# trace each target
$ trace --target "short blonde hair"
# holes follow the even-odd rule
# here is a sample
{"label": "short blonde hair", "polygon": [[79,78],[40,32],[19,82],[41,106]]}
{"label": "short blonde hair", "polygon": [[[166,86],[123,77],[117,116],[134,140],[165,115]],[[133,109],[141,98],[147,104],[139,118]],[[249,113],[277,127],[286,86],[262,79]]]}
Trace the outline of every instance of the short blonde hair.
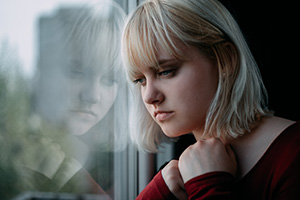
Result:
{"label": "short blonde hair", "polygon": [[[58,82],[56,78],[60,74],[66,74],[68,69],[67,66],[81,66],[83,70],[87,70],[87,68],[94,67],[105,77],[105,84],[110,84],[117,83],[118,86],[116,98],[112,106],[104,117],[95,125],[89,129],[87,133],[79,138],[83,140],[92,148],[103,151],[123,150],[127,144],[127,113],[127,88],[125,72],[121,57],[121,36],[124,26],[126,18],[126,14],[118,4],[112,0],[98,0],[82,4],[69,8],[62,7],[49,17],[44,17],[40,19],[41,38],[39,63],[39,71],[34,90],[35,106],[36,112],[49,122],[60,123],[54,120],[61,119],[52,113],[57,110],[52,109],[60,104],[60,98],[56,97],[57,101],[53,101],[53,96],[61,95],[49,80]],[[58,60],[54,55],[60,55]],[[76,58],[74,63],[72,57]]]}
{"label": "short blonde hair", "polygon": [[[180,50],[176,45],[176,39],[187,45],[196,46],[206,57],[217,63],[219,74],[219,79],[217,91],[206,116],[203,138],[210,137],[216,137],[225,139],[232,138],[236,138],[251,130],[261,118],[271,115],[267,107],[267,93],[262,80],[256,63],[242,34],[236,22],[228,11],[222,4],[215,0],[148,0],[137,7],[131,14],[125,26],[122,43],[122,54],[129,79],[133,79],[140,66],[157,66],[157,49],[156,45],[158,44],[168,53],[175,58],[179,59],[184,59]],[[131,135],[134,142],[142,149],[153,152],[157,151],[157,146],[166,137],[147,111],[143,103],[138,87],[133,86],[134,104],[131,116],[133,117]]]}

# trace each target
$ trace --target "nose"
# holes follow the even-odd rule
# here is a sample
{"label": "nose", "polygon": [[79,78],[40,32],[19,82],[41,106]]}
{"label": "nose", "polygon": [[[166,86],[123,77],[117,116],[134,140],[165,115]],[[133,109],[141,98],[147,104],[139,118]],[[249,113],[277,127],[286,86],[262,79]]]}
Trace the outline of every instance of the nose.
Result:
{"label": "nose", "polygon": [[148,81],[146,85],[142,91],[142,96],[144,103],[149,104],[156,105],[162,103],[164,99],[165,98],[163,92],[161,91],[159,86],[152,82]]}
{"label": "nose", "polygon": [[83,89],[81,93],[80,97],[83,102],[91,104],[95,104],[99,102],[101,99],[101,88],[100,83],[96,80],[90,80],[86,85]]}

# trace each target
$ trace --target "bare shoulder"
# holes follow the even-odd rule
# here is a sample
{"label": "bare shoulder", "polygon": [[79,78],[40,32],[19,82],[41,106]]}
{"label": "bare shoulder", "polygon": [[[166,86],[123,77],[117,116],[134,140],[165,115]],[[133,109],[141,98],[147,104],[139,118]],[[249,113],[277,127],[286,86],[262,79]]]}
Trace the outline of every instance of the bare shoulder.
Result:
{"label": "bare shoulder", "polygon": [[248,134],[237,139],[238,140],[233,141],[232,145],[235,151],[238,161],[240,165],[240,176],[242,177],[250,171],[260,159],[268,149],[273,142],[284,130],[296,122],[290,120],[278,117],[271,117],[262,120],[255,129],[254,129]]}
{"label": "bare shoulder", "polygon": [[257,127],[253,129],[249,135],[244,137],[246,143],[252,143],[257,146],[261,146],[268,147],[284,130],[296,122],[294,121],[274,116],[269,118],[264,119],[259,123]]}
{"label": "bare shoulder", "polygon": [[290,120],[274,116],[274,117],[269,118],[264,120],[260,125],[259,127],[258,125],[258,130],[256,131],[263,131],[266,133],[270,134],[274,136],[281,134],[286,128],[295,123],[295,121]]}

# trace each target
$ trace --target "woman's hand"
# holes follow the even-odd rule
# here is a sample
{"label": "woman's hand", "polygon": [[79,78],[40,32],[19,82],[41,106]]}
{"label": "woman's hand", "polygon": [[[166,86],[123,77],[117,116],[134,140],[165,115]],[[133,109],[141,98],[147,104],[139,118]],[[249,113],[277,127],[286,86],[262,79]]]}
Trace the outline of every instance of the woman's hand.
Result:
{"label": "woman's hand", "polygon": [[174,195],[177,198],[181,200],[189,199],[185,190],[183,181],[178,168],[178,161],[176,160],[171,160],[162,170],[162,174],[163,178],[169,189]]}
{"label": "woman's hand", "polygon": [[50,138],[42,137],[34,136],[36,137],[29,137],[24,139],[22,145],[22,157],[16,161],[19,165],[40,173],[51,179],[53,178],[55,174],[58,170],[62,163],[65,158],[65,154],[62,150],[59,144],[53,142]]}
{"label": "woman's hand", "polygon": [[210,138],[210,139],[198,141],[194,144],[188,147],[182,154],[179,159],[178,166],[182,177],[184,182],[185,183],[191,179],[198,176],[209,172],[222,171],[228,172],[235,176],[237,167],[235,156],[230,146],[223,144],[220,139],[214,138]]}

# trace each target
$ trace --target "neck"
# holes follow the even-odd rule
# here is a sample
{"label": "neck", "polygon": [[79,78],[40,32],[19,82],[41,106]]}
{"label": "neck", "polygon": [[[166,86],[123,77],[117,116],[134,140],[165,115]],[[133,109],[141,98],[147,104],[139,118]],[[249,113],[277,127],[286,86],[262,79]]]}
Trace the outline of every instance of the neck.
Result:
{"label": "neck", "polygon": [[204,133],[204,128],[200,128],[202,129],[194,130],[192,133],[197,141],[204,140],[204,139],[208,139],[208,137],[203,137]]}

